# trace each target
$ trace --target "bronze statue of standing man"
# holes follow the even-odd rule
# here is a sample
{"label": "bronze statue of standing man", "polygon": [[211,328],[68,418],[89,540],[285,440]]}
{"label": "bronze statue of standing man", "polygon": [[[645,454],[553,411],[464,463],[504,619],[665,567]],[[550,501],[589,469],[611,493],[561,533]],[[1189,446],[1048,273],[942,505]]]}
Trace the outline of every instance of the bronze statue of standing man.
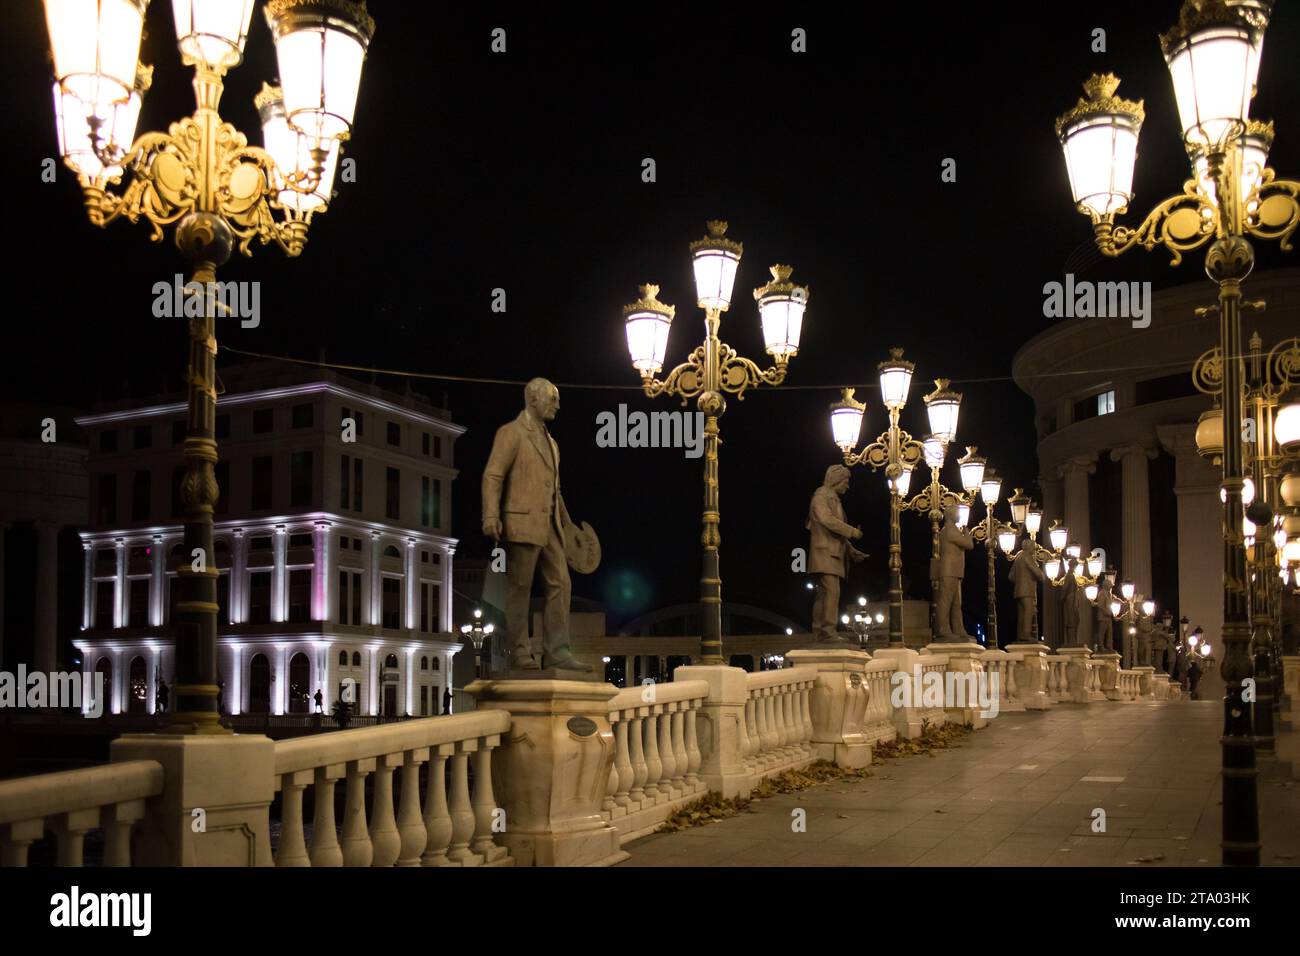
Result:
{"label": "bronze statue of standing man", "polygon": [[[505,543],[507,584],[506,615],[512,669],[536,670],[543,667],[590,672],[593,665],[575,659],[570,648],[569,617],[571,585],[566,554],[565,525],[572,525],[560,491],[558,447],[545,426],[554,419],[559,408],[559,390],[546,379],[534,378],[524,388],[526,407],[515,420],[498,428],[482,480],[483,534]],[[545,594],[543,621],[543,661],[539,663],[532,651],[529,635],[529,604],[535,570],[540,572]]]}
{"label": "bronze statue of standing man", "polygon": [[1046,580],[1046,576],[1038,561],[1035,542],[1030,538],[1026,538],[1022,544],[1021,549],[1014,559],[1010,571],[1010,577],[1014,586],[1014,595],[1017,605],[1017,642],[1022,643],[1037,643],[1037,636],[1034,632],[1038,585]]}
{"label": "bronze statue of standing man", "polygon": [[826,470],[823,483],[813,494],[806,526],[810,532],[810,550],[808,572],[817,577],[817,589],[813,612],[812,629],[819,642],[848,643],[837,633],[841,580],[846,576],[849,561],[860,561],[868,557],[848,542],[862,538],[861,530],[846,523],[841,496],[848,489],[850,473],[847,467],[836,463]]}
{"label": "bronze statue of standing man", "polygon": [[975,546],[969,533],[958,524],[958,506],[954,503],[945,508],[945,521],[940,533],[938,574],[939,588],[935,618],[939,641],[948,643],[971,642],[973,638],[964,630],[961,589],[964,576],[966,552]]}

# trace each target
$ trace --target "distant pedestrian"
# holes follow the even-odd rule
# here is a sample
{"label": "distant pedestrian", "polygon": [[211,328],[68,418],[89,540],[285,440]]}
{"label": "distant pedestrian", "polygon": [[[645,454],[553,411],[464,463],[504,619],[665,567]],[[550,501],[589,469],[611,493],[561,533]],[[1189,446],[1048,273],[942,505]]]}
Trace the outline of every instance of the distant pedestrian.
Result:
{"label": "distant pedestrian", "polygon": [[160,679],[157,690],[157,708],[160,713],[166,713],[169,701],[169,691],[166,683]]}
{"label": "distant pedestrian", "polygon": [[317,713],[323,713],[323,694],[320,688],[314,693],[314,699]]}
{"label": "distant pedestrian", "polygon": [[1198,660],[1192,659],[1187,669],[1190,694],[1191,700],[1199,700],[1197,690],[1202,671]]}
{"label": "distant pedestrian", "polygon": [[450,688],[447,688],[444,693],[443,700],[443,714],[451,714],[452,710],[452,694]]}

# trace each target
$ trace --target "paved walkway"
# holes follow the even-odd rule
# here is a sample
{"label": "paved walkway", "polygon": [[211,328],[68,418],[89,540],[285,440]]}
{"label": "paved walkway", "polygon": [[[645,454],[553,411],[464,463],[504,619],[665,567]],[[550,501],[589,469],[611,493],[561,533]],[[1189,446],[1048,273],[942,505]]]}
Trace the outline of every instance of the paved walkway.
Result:
{"label": "paved walkway", "polygon": [[[831,782],[809,790],[767,798],[751,805],[756,812],[672,834],[654,834],[624,846],[632,855],[622,866],[1143,866],[1206,866],[1220,863],[1220,701],[1063,704],[1045,713],[1002,714],[953,749],[894,759],[875,765],[871,779]],[[1259,779],[1263,865],[1300,865],[1300,784],[1277,776]],[[1280,751],[1300,764],[1295,732],[1280,737]],[[806,810],[806,833],[792,832],[792,810]],[[1106,832],[1092,832],[1093,809],[1106,811]]]}

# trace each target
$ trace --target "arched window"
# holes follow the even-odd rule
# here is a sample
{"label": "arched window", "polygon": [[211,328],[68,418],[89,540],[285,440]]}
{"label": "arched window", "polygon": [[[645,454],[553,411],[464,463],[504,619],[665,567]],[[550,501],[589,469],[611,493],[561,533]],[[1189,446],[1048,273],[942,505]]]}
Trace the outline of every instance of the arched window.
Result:
{"label": "arched window", "polygon": [[400,559],[401,555],[396,546],[390,545],[382,551],[382,556],[386,558],[396,558]]}
{"label": "arched window", "polygon": [[344,650],[339,652],[339,666],[344,667],[348,666],[348,653]]}
{"label": "arched window", "polygon": [[436,656],[433,659],[433,665],[432,670],[437,671],[440,669],[439,664],[439,660]]}
{"label": "arched window", "polygon": [[249,712],[254,713],[270,713],[271,677],[269,661],[265,654],[257,653],[250,659],[249,668]]}
{"label": "arched window", "polygon": [[142,656],[136,656],[131,662],[129,669],[129,681],[127,709],[131,713],[145,713],[147,708],[147,666],[145,660]]}
{"label": "arched window", "polygon": [[427,656],[422,656],[420,666],[421,670],[428,670],[429,666],[429,660]]}
{"label": "arched window", "polygon": [[300,652],[294,654],[289,663],[289,713],[307,713],[310,709],[309,702],[312,692],[310,681],[310,663],[306,654]]}
{"label": "arched window", "polygon": [[384,664],[385,668],[398,668],[398,660],[395,654],[390,653],[386,656]]}
{"label": "arched window", "polygon": [[362,666],[361,656],[359,652],[353,652],[352,659],[352,667],[358,667]]}

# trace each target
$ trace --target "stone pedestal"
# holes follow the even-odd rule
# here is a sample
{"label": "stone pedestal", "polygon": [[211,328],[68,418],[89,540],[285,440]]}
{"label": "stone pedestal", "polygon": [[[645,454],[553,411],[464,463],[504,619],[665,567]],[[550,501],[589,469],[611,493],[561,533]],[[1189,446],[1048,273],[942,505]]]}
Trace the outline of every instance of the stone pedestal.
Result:
{"label": "stone pedestal", "polygon": [[[921,737],[924,729],[923,708],[913,693],[912,706],[904,707],[892,707],[893,720],[898,736],[904,739],[915,739]],[[919,672],[919,652],[910,648],[888,647],[875,651],[874,660],[889,660],[894,666],[896,674],[901,672],[910,683],[914,674]],[[891,688],[896,686],[891,679]]]}
{"label": "stone pedestal", "polygon": [[1091,648],[1070,646],[1057,649],[1057,655],[1069,659],[1066,665],[1067,685],[1067,699],[1074,703],[1086,703],[1090,700],[1087,688],[1088,666],[1087,662],[1092,655]]}
{"label": "stone pedestal", "polygon": [[570,866],[609,865],[629,857],[619,849],[618,832],[603,819],[601,808],[615,754],[614,736],[608,720],[608,703],[619,691],[611,684],[586,680],[529,679],[525,680],[477,680],[465,690],[475,698],[477,710],[502,709],[511,713],[511,728],[492,758],[493,791],[506,817],[505,831],[496,835],[499,843],[508,847],[518,866]]}
{"label": "stone pedestal", "polygon": [[1023,655],[1022,659],[1016,666],[1017,693],[1026,710],[1045,710],[1050,709],[1052,702],[1047,692],[1047,672],[1048,664],[1046,657],[1050,650],[1044,642],[1010,644],[1006,647],[1007,651]]}
{"label": "stone pedestal", "polygon": [[1132,669],[1139,674],[1139,682],[1138,697],[1141,699],[1154,699],[1153,683],[1155,674],[1155,667],[1148,665],[1133,667]]}
{"label": "stone pedestal", "polygon": [[126,734],[111,742],[110,761],[155,760],[163,766],[165,787],[160,795],[148,800],[148,809],[135,834],[132,850],[132,866],[273,866],[269,834],[269,808],[275,794],[275,744],[270,738],[259,735],[180,735]]}
{"label": "stone pedestal", "polygon": [[787,652],[786,659],[796,666],[811,666],[817,669],[817,680],[810,697],[810,708],[813,725],[812,745],[814,757],[832,762],[841,767],[858,768],[869,766],[872,760],[872,745],[864,735],[864,720],[869,701],[869,693],[863,669],[872,658],[869,653],[844,647],[835,649],[801,649]]}
{"label": "stone pedestal", "polygon": [[696,717],[697,741],[701,756],[701,764],[698,775],[709,791],[719,793],[724,799],[747,794],[752,790],[750,775],[746,769],[740,747],[740,733],[748,691],[747,674],[742,668],[712,665],[679,666],[674,672],[674,678],[681,681],[702,680],[709,684],[709,692]]}
{"label": "stone pedestal", "polygon": [[[988,707],[981,706],[979,685],[983,674],[983,665],[979,660],[986,648],[975,642],[949,643],[936,642],[927,646],[926,651],[932,655],[946,655],[944,708],[947,722],[979,729],[987,725],[988,719],[996,714],[997,702],[990,699]],[[984,695],[990,694],[991,686],[984,684]],[[946,678],[947,672],[960,675],[954,679]],[[950,686],[953,694],[947,693]]]}

